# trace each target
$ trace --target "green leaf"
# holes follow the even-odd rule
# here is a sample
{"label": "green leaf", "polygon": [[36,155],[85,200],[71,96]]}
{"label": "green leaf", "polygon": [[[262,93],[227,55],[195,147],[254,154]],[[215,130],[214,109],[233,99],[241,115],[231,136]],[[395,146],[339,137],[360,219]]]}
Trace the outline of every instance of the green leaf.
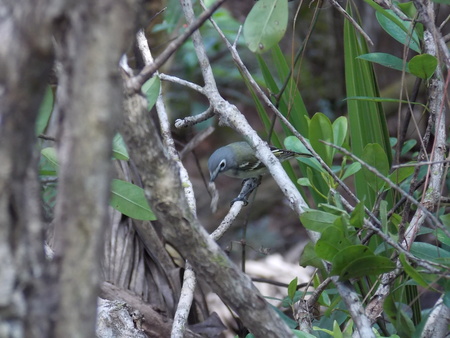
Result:
{"label": "green leaf", "polygon": [[365,214],[364,203],[363,201],[360,201],[356,206],[352,212],[351,215],[350,219],[350,223],[353,227],[358,228],[362,228],[363,226],[364,218]]}
{"label": "green leaf", "polygon": [[403,167],[395,169],[389,176],[388,178],[394,183],[396,184],[400,184],[402,182],[407,178],[411,176],[414,172],[415,168],[412,166],[410,167]]}
{"label": "green leaf", "polygon": [[333,144],[338,146],[342,146],[347,136],[348,132],[348,122],[346,117],[342,116],[341,116],[335,120],[332,125],[333,133]]}
{"label": "green leaf", "polygon": [[297,338],[315,338],[315,336],[306,332],[301,331],[297,330],[293,330],[293,332]]}
{"label": "green leaf", "polygon": [[450,238],[443,230],[439,229],[436,230],[436,235],[439,241],[448,246],[450,246]]}
{"label": "green leaf", "polygon": [[418,35],[414,30],[411,22],[406,22],[402,20],[391,10],[384,10],[383,12],[379,11],[376,12],[376,17],[380,25],[389,35],[402,44],[407,46],[418,53],[421,53]]}
{"label": "green leaf", "polygon": [[359,162],[355,162],[351,164],[346,168],[346,169],[342,177],[341,176],[341,180],[344,180],[350,176],[354,174],[360,170],[362,166],[361,165]]}
{"label": "green leaf", "polygon": [[322,260],[318,257],[314,249],[314,243],[312,242],[308,242],[303,251],[300,258],[299,265],[303,267],[311,266],[319,269],[323,269],[324,267]]}
{"label": "green leaf", "polygon": [[149,206],[143,189],[131,183],[121,180],[113,179],[111,185],[111,193],[110,204],[111,206],[125,215],[140,220],[155,220],[156,218]]}
{"label": "green leaf", "polygon": [[399,258],[402,265],[405,271],[409,276],[410,277],[421,286],[428,289],[430,285],[429,284],[422,276],[422,274],[415,270],[409,263],[406,259],[404,253],[401,253]]}
{"label": "green leaf", "polygon": [[56,149],[53,147],[49,147],[41,150],[41,153],[48,161],[53,167],[57,171],[59,167],[59,163]]}
{"label": "green leaf", "polygon": [[418,242],[414,242],[411,247],[411,253],[420,258],[429,260],[437,263],[441,263],[450,264],[450,252],[434,245],[428,243]]}
{"label": "green leaf", "polygon": [[121,134],[117,133],[114,137],[113,140],[113,157],[117,159],[122,160],[128,161],[129,160],[129,156],[125,142],[122,137]]}
{"label": "green leaf", "polygon": [[50,86],[47,87],[47,88],[40,106],[36,122],[35,131],[36,135],[39,135],[43,133],[47,126],[52,112],[53,111],[54,97],[53,92]]}
{"label": "green leaf", "polygon": [[312,185],[309,179],[305,177],[301,178],[300,177],[297,181],[297,182],[300,186],[311,187],[312,187]]}
{"label": "green leaf", "polygon": [[325,212],[318,210],[306,210],[300,217],[301,222],[306,229],[319,232],[323,232],[326,228],[332,225],[338,216]]}
{"label": "green leaf", "polygon": [[324,144],[324,143],[320,141],[325,141],[329,143],[333,143],[334,139],[333,134],[333,129],[330,121],[328,117],[321,113],[316,113],[312,118],[310,123],[309,134],[309,138],[311,145],[314,149],[320,156],[328,166],[331,166],[333,158],[334,152],[334,148]]}
{"label": "green leaf", "polygon": [[371,62],[379,64],[386,67],[400,71],[404,71],[409,72],[408,63],[401,59],[393,55],[385,53],[367,53],[369,54],[364,54],[357,57],[359,59],[365,60]]}
{"label": "green leaf", "polygon": [[340,275],[343,270],[352,262],[358,259],[365,257],[374,257],[374,255],[370,248],[364,245],[354,245],[345,248],[336,254],[332,261],[332,269],[330,273],[332,275]]}
{"label": "green leaf", "polygon": [[[382,175],[387,176],[389,172],[389,164],[388,159],[383,149],[380,145],[376,143],[366,145],[364,149],[361,159],[367,164],[372,167],[378,170]],[[363,171],[366,182],[375,192],[379,191],[384,185],[385,181],[383,180],[363,166]]]}
{"label": "green leaf", "polygon": [[277,44],[285,34],[288,20],[288,7],[287,0],[259,0],[255,4],[245,20],[243,30],[243,34],[247,45],[250,50],[255,53],[263,53],[267,51]]}
{"label": "green leaf", "polygon": [[295,293],[297,289],[298,279],[296,276],[289,284],[288,287],[288,296],[291,300],[294,299]]}
{"label": "green leaf", "polygon": [[149,112],[152,109],[156,102],[160,92],[160,81],[159,77],[155,76],[154,76],[148,80],[144,83],[142,87],[142,91],[145,95],[147,99],[148,103],[148,108]]}
{"label": "green leaf", "polygon": [[417,143],[417,141],[413,139],[411,139],[407,141],[403,144],[401,151],[401,155],[404,155],[412,149]]}
{"label": "green leaf", "polygon": [[357,278],[369,275],[377,275],[389,272],[393,270],[396,266],[394,262],[390,259],[386,257],[377,256],[373,255],[374,256],[366,256],[358,258],[352,261],[344,267],[342,269],[339,274],[341,280],[347,280],[353,278]]}
{"label": "green leaf", "polygon": [[326,228],[321,235],[315,246],[315,251],[317,256],[328,261],[332,261],[336,254],[340,251],[347,247],[353,244],[347,239],[343,230],[339,226],[333,225]]}
{"label": "green leaf", "polygon": [[409,66],[410,72],[418,77],[423,79],[427,79],[431,77],[434,73],[437,67],[438,63],[437,58],[429,54],[420,54],[422,55],[417,55],[412,58],[409,62]]}

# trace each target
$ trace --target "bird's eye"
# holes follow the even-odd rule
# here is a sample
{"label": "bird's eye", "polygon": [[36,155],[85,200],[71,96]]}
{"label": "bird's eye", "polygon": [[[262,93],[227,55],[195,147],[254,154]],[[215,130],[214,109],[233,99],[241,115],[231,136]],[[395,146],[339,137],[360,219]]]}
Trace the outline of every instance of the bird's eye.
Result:
{"label": "bird's eye", "polygon": [[222,160],[219,165],[221,171],[222,170],[224,169],[226,165],[226,161],[224,160]]}

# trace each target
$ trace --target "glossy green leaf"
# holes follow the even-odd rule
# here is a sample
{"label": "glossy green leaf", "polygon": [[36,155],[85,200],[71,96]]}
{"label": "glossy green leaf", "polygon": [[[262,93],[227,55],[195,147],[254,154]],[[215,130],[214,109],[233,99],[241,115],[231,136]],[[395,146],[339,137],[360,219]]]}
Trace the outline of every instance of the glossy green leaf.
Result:
{"label": "glossy green leaf", "polygon": [[255,4],[245,20],[243,31],[243,35],[249,50],[255,53],[263,53],[267,51],[277,44],[285,34],[288,20],[288,7],[287,0],[259,0]]}
{"label": "glossy green leaf", "polygon": [[51,115],[53,110],[54,98],[53,91],[49,85],[47,88],[40,106],[36,122],[35,131],[36,135],[42,134],[45,130],[48,124]]}
{"label": "glossy green leaf", "polygon": [[342,116],[340,116],[334,121],[332,125],[333,133],[333,144],[338,146],[342,146],[347,136],[348,132],[348,122],[346,117]]}
{"label": "glossy green leaf", "polygon": [[405,142],[404,143],[401,150],[401,155],[404,155],[412,149],[417,143],[417,141],[413,139],[411,139]]}
{"label": "glossy green leaf", "polygon": [[319,232],[323,232],[326,228],[332,225],[338,216],[323,211],[317,210],[307,210],[299,217],[303,225],[306,229]]}
{"label": "glossy green leaf", "polygon": [[113,157],[117,159],[122,160],[128,161],[129,160],[129,156],[125,142],[122,136],[118,133],[114,136],[113,141]]}
{"label": "glossy green leaf", "polygon": [[143,189],[135,185],[125,181],[114,179],[111,184],[111,193],[110,204],[111,206],[125,215],[140,220],[155,220],[156,218],[149,206]]}
{"label": "glossy green leaf", "polygon": [[355,162],[351,164],[345,169],[343,176],[342,175],[341,180],[344,180],[354,174],[360,170],[362,166],[361,165],[359,162]]}
{"label": "glossy green leaf", "polygon": [[59,167],[59,163],[56,149],[52,147],[48,147],[41,150],[41,153],[53,167],[57,171]]}
{"label": "glossy green leaf", "polygon": [[399,42],[407,46],[418,53],[421,53],[418,35],[414,30],[411,22],[406,22],[402,20],[391,10],[384,10],[383,12],[379,11],[376,12],[376,17],[381,27],[392,37]]}
{"label": "glossy green leaf", "polygon": [[159,77],[155,76],[154,76],[148,80],[144,83],[142,87],[142,91],[146,97],[148,102],[148,110],[150,111],[153,107],[155,104],[160,93],[160,81]]}
{"label": "glossy green leaf", "polygon": [[427,79],[431,77],[434,73],[437,67],[438,63],[437,58],[429,54],[420,54],[422,55],[417,55],[412,58],[409,62],[409,66],[410,72],[418,77],[423,79]]}
{"label": "glossy green leaf", "polygon": [[450,264],[450,252],[444,249],[428,243],[420,242],[414,242],[411,247],[411,253],[420,258],[429,260],[438,263]]}
{"label": "glossy green leaf", "polygon": [[409,167],[403,167],[395,169],[388,177],[393,183],[398,184],[399,184],[409,177],[414,173],[415,168],[413,166]]}
{"label": "glossy green leaf", "polygon": [[344,271],[349,264],[354,261],[361,258],[366,257],[374,257],[374,255],[370,248],[364,245],[354,245],[345,248],[337,253],[334,257],[332,261],[332,269],[330,273],[332,275],[340,275],[342,271]]}
{"label": "glossy green leaf", "polygon": [[[378,170],[383,176],[387,176],[389,172],[389,165],[387,157],[383,149],[380,145],[376,143],[372,143],[367,145],[364,149],[361,159],[368,165]],[[379,191],[384,185],[385,181],[381,178],[367,169],[363,166],[363,171],[366,182],[375,192]]]}
{"label": "glossy green leaf", "polygon": [[328,117],[321,113],[316,113],[312,118],[310,123],[309,132],[309,138],[311,145],[314,149],[320,156],[328,166],[331,166],[333,159],[334,152],[334,148],[327,145],[320,141],[325,141],[329,143],[333,143],[334,139],[333,134],[333,129],[330,121]]}
{"label": "glossy green leaf", "polygon": [[370,275],[378,275],[392,271],[396,266],[394,262],[390,259],[386,257],[378,256],[372,255],[374,256],[364,256],[351,261],[340,271],[339,275],[341,280],[347,280],[353,278],[357,278]]}
{"label": "glossy green leaf", "polygon": [[404,71],[409,72],[408,63],[401,59],[391,54],[383,53],[377,52],[379,53],[372,53],[364,54],[357,57],[360,59],[379,64],[386,67],[400,71]]}
{"label": "glossy green leaf", "polygon": [[316,242],[315,249],[317,256],[328,261],[332,261],[336,254],[340,251],[347,247],[353,244],[347,239],[343,230],[339,226],[333,225],[326,228],[322,233],[320,239]]}
{"label": "glossy green leaf", "polygon": [[422,277],[422,274],[417,271],[410,265],[405,256],[402,252],[399,257],[401,263],[405,271],[409,276],[410,277],[421,286],[427,288],[429,287],[429,283]]}

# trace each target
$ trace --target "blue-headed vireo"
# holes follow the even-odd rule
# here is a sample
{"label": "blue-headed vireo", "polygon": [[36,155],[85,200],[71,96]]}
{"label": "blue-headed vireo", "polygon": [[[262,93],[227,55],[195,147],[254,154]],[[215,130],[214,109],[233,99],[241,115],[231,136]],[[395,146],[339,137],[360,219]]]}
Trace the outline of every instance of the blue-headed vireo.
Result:
{"label": "blue-headed vireo", "polygon": [[[236,142],[227,145],[216,150],[210,157],[208,161],[208,166],[210,174],[210,181],[213,182],[217,177],[219,173],[223,173],[228,176],[244,179],[253,178],[264,174],[268,172],[268,170],[264,164],[257,158],[254,151],[247,142]],[[281,162],[296,157],[310,157],[311,155],[276,148],[271,146],[271,151]]]}

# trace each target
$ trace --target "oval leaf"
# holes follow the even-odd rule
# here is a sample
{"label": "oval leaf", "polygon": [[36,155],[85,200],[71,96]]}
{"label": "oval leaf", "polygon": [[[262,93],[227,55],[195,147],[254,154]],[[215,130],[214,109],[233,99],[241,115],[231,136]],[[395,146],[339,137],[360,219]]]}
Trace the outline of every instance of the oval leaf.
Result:
{"label": "oval leaf", "polygon": [[338,252],[334,257],[332,261],[332,269],[330,273],[332,275],[340,275],[343,270],[352,262],[363,257],[375,256],[374,255],[370,248],[364,245],[352,245],[354,246],[349,246]]}
{"label": "oval leaf", "polygon": [[423,79],[427,79],[431,77],[434,73],[438,64],[437,58],[429,54],[420,54],[422,55],[417,55],[412,58],[409,62],[409,66],[410,72],[418,77]]}
{"label": "oval leaf", "polygon": [[243,29],[243,34],[247,45],[250,50],[255,53],[264,53],[279,42],[284,35],[287,27],[288,17],[288,7],[287,0],[259,0],[253,7],[245,21]]}
{"label": "oval leaf", "polygon": [[400,71],[402,71],[405,69],[406,72],[410,72],[409,71],[408,63],[403,61],[402,59],[390,54],[384,53],[370,53],[368,54],[364,54],[357,57],[358,59],[362,59],[371,62],[379,64],[386,67]]}
{"label": "oval leaf", "polygon": [[341,270],[340,275],[340,280],[347,280],[351,278],[357,278],[369,275],[377,275],[389,272],[396,268],[396,264],[392,260],[386,257],[377,256],[373,255],[374,256],[367,256],[355,259],[348,264]]}
{"label": "oval leaf", "polygon": [[315,231],[319,232],[323,232],[326,228],[332,225],[338,216],[325,212],[317,210],[306,210],[300,217],[301,222],[306,229]]}
{"label": "oval leaf", "polygon": [[[404,45],[408,44],[408,47],[417,52],[417,53],[421,53],[419,43],[419,39],[417,33],[413,30],[411,26],[411,22],[406,22],[402,20],[391,10],[383,10],[383,12],[376,11],[376,17],[381,27],[391,36],[396,40]],[[412,32],[412,36],[410,36],[410,32]]]}
{"label": "oval leaf", "polygon": [[111,192],[110,205],[115,209],[127,216],[140,220],[155,220],[156,218],[149,206],[143,189],[126,181],[114,179],[111,184]]}

